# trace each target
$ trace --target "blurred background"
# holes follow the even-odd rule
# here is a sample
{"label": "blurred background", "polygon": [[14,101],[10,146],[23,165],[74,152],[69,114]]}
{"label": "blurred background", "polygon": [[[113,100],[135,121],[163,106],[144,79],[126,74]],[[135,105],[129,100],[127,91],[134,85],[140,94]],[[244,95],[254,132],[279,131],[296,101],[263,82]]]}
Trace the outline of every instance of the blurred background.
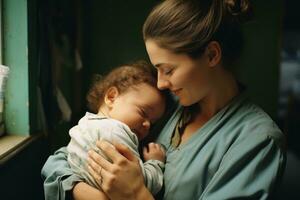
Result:
{"label": "blurred background", "polygon": [[[30,46],[36,51],[33,57],[37,62],[30,70],[37,72],[34,86],[38,87],[40,92],[37,96],[42,105],[35,111],[39,114],[40,125],[35,129],[40,132],[45,133],[41,139],[23,149],[12,159],[0,168],[0,182],[1,199],[43,199],[42,181],[40,177],[40,170],[47,157],[60,147],[66,145],[69,140],[68,130],[77,123],[79,119],[86,111],[85,95],[90,85],[92,75],[96,73],[102,74],[119,65],[140,59],[148,59],[142,37],[142,25],[151,8],[159,2],[158,0],[149,0],[145,1],[135,0],[126,1],[108,0],[28,0],[28,11],[32,12],[29,19],[34,31],[30,33],[30,40],[34,45]],[[239,63],[239,67],[235,71],[241,82],[245,83],[254,102],[263,108],[277,123],[287,137],[287,149],[288,155],[287,166],[281,186],[276,192],[274,199],[300,199],[300,195],[297,191],[300,187],[300,148],[298,144],[300,139],[300,85],[300,14],[299,10],[300,2],[295,0],[277,0],[267,1],[253,0],[254,14],[254,19],[243,27],[246,41],[245,48]],[[16,185],[21,187],[16,194]],[[17,179],[11,178],[13,174]]]}
{"label": "blurred background", "polygon": [[295,0],[286,0],[284,3],[284,7],[282,21],[282,25],[280,40],[279,74],[279,93],[277,113],[276,117],[278,124],[287,137],[287,164],[284,177],[283,178],[283,182],[278,195],[278,199],[300,199],[299,189],[300,187],[300,148],[299,144],[300,138],[300,74],[300,24],[297,19],[300,19],[300,14],[298,9],[300,5],[300,2]]}

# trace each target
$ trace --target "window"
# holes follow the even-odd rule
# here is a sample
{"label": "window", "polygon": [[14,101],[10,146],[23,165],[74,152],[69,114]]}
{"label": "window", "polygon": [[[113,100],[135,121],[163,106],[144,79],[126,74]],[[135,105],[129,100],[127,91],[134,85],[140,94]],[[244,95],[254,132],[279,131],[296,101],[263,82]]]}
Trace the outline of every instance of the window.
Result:
{"label": "window", "polygon": [[29,2],[32,1],[6,0],[0,0],[1,4],[1,31],[0,31],[2,40],[0,44],[1,50],[1,63],[9,67],[10,69],[9,77],[7,82],[5,94],[4,113],[3,117],[5,124],[5,135],[0,138],[0,164],[11,155],[20,149],[26,143],[31,139],[30,132],[32,127],[30,123],[30,109],[35,103],[30,101],[30,91],[29,68],[31,51],[29,41],[30,27],[28,23]]}

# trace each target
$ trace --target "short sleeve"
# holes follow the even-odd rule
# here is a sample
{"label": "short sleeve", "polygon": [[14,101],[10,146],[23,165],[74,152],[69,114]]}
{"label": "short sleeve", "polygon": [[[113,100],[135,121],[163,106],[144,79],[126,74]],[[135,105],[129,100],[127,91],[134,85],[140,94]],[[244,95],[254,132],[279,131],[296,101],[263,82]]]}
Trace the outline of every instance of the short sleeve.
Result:
{"label": "short sleeve", "polygon": [[224,199],[267,199],[270,197],[270,193],[281,178],[285,164],[285,153],[272,137],[264,135],[253,134],[253,136],[247,138],[230,148],[223,158],[223,159],[218,170],[199,199],[211,200]]}

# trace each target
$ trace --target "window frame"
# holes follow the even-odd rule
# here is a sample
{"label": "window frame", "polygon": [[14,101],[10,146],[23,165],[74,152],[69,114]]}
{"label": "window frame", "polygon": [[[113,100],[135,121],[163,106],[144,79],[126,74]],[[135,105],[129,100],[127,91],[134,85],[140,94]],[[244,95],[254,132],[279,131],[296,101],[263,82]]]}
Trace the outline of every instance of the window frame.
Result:
{"label": "window frame", "polygon": [[8,66],[10,70],[4,95],[4,110],[3,117],[6,130],[4,135],[0,137],[0,166],[35,140],[41,136],[37,131],[37,106],[36,102],[37,86],[37,50],[36,46],[37,42],[36,32],[37,24],[37,0],[0,0],[0,6],[1,12],[0,17],[1,25],[0,60],[1,64]]}

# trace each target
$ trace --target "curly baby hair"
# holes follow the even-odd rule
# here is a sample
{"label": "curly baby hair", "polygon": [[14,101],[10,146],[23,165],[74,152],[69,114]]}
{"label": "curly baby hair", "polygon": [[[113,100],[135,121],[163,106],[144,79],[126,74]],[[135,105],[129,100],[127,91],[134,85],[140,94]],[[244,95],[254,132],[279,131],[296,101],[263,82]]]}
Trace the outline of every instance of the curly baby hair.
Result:
{"label": "curly baby hair", "polygon": [[135,62],[119,66],[112,70],[107,75],[103,77],[98,74],[94,75],[92,85],[86,97],[87,101],[87,105],[89,110],[94,113],[98,112],[99,108],[102,104],[106,93],[108,89],[112,87],[116,87],[121,95],[123,93],[128,89],[141,83],[146,83],[156,88],[156,83],[157,81],[155,72],[150,64],[145,61],[141,60]]}

